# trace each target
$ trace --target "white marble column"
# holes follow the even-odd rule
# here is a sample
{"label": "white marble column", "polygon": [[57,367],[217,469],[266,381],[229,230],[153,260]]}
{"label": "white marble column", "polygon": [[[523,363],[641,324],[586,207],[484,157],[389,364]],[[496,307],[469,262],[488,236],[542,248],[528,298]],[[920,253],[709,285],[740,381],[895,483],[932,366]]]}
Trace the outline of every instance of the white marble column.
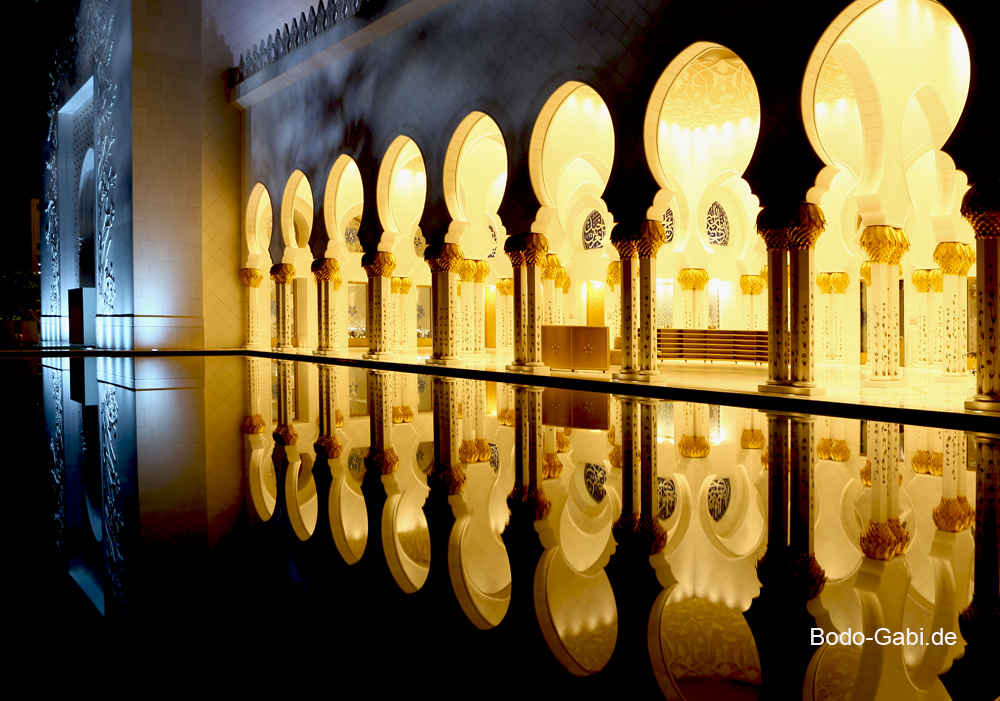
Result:
{"label": "white marble column", "polygon": [[548,242],[542,234],[527,234],[510,236],[505,243],[505,252],[510,258],[514,271],[514,295],[515,299],[514,330],[515,361],[506,367],[508,371],[536,374],[548,374],[549,369],[541,360],[542,293],[541,269],[547,254]]}
{"label": "white marble column", "polygon": [[295,275],[295,269],[293,265],[280,263],[272,266],[270,273],[272,279],[275,283],[277,302],[277,323],[278,343],[277,350],[281,351],[291,349],[293,345],[293,316],[294,312],[293,303],[292,285]]}
{"label": "white marble column", "polygon": [[702,269],[685,268],[678,271],[677,280],[680,289],[679,306],[682,321],[679,328],[694,329],[707,329],[707,296],[706,289],[709,279],[708,272]]}
{"label": "white marble column", "polygon": [[391,296],[391,275],[396,265],[394,255],[387,252],[379,251],[375,253],[366,253],[361,262],[368,278],[368,332],[369,351],[363,357],[370,359],[380,359],[392,356]]}
{"label": "white marble column", "polygon": [[996,225],[1000,217],[1000,185],[995,181],[990,184],[973,186],[965,195],[962,206],[962,215],[972,226],[976,236],[977,279],[977,315],[978,345],[976,361],[976,393],[972,399],[965,401],[966,410],[985,411],[1000,414],[1000,378],[997,373],[1000,360],[998,349],[998,337],[1000,330],[998,315],[1000,267],[1000,228]]}
{"label": "white marble column", "polygon": [[331,258],[322,258],[314,261],[312,265],[312,272],[315,276],[317,287],[318,315],[318,347],[316,351],[316,355],[331,355],[338,337],[338,312],[335,293],[339,290],[342,283],[339,262]]}
{"label": "white marble column", "polygon": [[401,286],[401,278],[397,276],[393,276],[390,280],[390,304],[389,327],[390,349],[396,353],[400,349],[402,336],[401,331],[400,294]]}
{"label": "white marble column", "polygon": [[639,269],[635,237],[616,240],[612,235],[612,243],[618,251],[621,261],[621,307],[622,325],[621,329],[622,349],[620,372],[615,376],[621,379],[633,379],[638,370],[638,335],[639,331],[638,286]]}
{"label": "white marble column", "polygon": [[459,340],[459,347],[462,354],[468,355],[474,351],[474,316],[475,312],[474,301],[474,282],[476,270],[476,260],[466,260],[460,271],[459,294],[459,300],[461,311],[461,332]]}
{"label": "white marble column", "polygon": [[638,372],[641,379],[649,381],[658,374],[658,354],[656,332],[656,281],[657,253],[665,242],[665,234],[661,221],[645,220],[640,224],[637,245],[639,276],[638,295],[639,299],[638,320]]}
{"label": "white marble column", "polygon": [[817,299],[816,310],[816,321],[818,345],[818,357],[827,360],[832,359],[831,343],[832,339],[831,320],[831,312],[832,306],[830,302],[832,295],[832,288],[831,273],[818,273],[815,278],[820,293]]}
{"label": "white marble column", "polygon": [[508,278],[498,279],[496,289],[497,329],[497,342],[498,350],[509,351],[513,350],[513,278]]}
{"label": "white marble column", "polygon": [[934,252],[934,260],[941,268],[943,279],[942,305],[943,373],[935,379],[942,381],[957,382],[973,381],[967,367],[967,275],[969,270],[975,262],[975,251],[970,245],[958,242],[942,242],[937,245]]}
{"label": "white marble column", "polygon": [[486,298],[485,281],[490,272],[489,264],[483,260],[475,261],[475,270],[472,288],[473,320],[473,332],[472,337],[474,354],[481,356],[486,356],[485,338],[486,318]]}
{"label": "white marble column", "polygon": [[408,349],[416,346],[416,334],[414,312],[414,305],[410,293],[413,286],[411,277],[400,277],[400,289],[399,308],[400,312],[399,323],[399,331],[400,335],[399,344],[401,348]]}
{"label": "white marble column", "polygon": [[790,250],[790,293],[789,304],[790,348],[791,352],[790,367],[792,383],[798,388],[816,389],[815,376],[815,350],[816,320],[814,314],[814,296],[815,284],[814,261],[815,253],[813,240],[806,245]]}
{"label": "white marble column", "polygon": [[867,226],[861,234],[860,246],[869,257],[871,286],[867,290],[868,326],[868,355],[871,373],[861,382],[864,387],[904,387],[908,384],[903,375],[900,353],[899,282],[899,263],[909,248],[909,241],[906,232],[899,228],[883,225]]}
{"label": "white marble column", "polygon": [[445,243],[429,247],[425,252],[425,259],[430,268],[432,283],[432,354],[425,362],[434,365],[457,365],[463,362],[459,356],[460,312],[457,291],[459,273],[465,262],[460,246]]}
{"label": "white marble column", "polygon": [[830,343],[831,355],[834,360],[841,361],[847,360],[844,339],[845,332],[846,296],[850,283],[850,275],[845,272],[835,272],[831,276],[832,293],[830,299],[830,331],[832,336]]}
{"label": "white marble column", "polygon": [[543,267],[541,273],[542,284],[543,310],[543,324],[550,325],[557,323],[555,320],[556,316],[556,287],[555,282],[560,266],[560,262],[557,255],[551,253],[546,255]]}
{"label": "white marble column", "polygon": [[758,326],[759,303],[760,295],[763,289],[763,283],[758,275],[741,275],[740,280],[740,286],[742,294],[743,312],[743,325],[746,330],[757,330]]}
{"label": "white marble column", "polygon": [[620,261],[612,261],[608,266],[606,280],[610,294],[606,296],[605,301],[609,309],[609,326],[612,346],[614,346],[616,339],[620,337],[622,330],[621,297],[619,289],[619,294],[615,294],[615,285],[620,286],[622,278],[622,265]]}
{"label": "white marble column", "polygon": [[261,347],[260,328],[260,305],[259,292],[263,276],[262,271],[256,268],[244,268],[239,271],[240,278],[246,288],[245,305],[245,343],[247,348],[254,349]]}
{"label": "white marble column", "polygon": [[929,363],[936,365],[943,364],[943,315],[942,311],[943,303],[943,272],[939,269],[932,269],[929,274],[930,288],[928,295],[929,305],[928,324],[930,328],[929,337]]}
{"label": "white marble column", "polygon": [[899,521],[899,487],[898,466],[899,444],[899,424],[867,421],[867,453],[871,468],[871,505],[869,523],[860,536],[860,546],[865,557],[880,560],[888,560],[903,553],[909,545],[910,537]]}
{"label": "white marble column", "polygon": [[911,280],[916,290],[917,310],[917,329],[912,357],[914,358],[914,365],[925,366],[930,364],[929,312],[930,270],[926,269],[917,269],[912,273]]}

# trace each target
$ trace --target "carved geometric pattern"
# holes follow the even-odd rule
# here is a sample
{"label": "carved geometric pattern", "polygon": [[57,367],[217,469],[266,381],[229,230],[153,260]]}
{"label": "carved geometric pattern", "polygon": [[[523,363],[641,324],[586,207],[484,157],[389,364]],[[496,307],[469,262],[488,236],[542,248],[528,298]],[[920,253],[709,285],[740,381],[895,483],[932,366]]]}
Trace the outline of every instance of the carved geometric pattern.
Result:
{"label": "carved geometric pattern", "polygon": [[658,494],[657,516],[659,520],[666,520],[670,518],[676,507],[676,486],[673,480],[660,477],[657,478]]}
{"label": "carved geometric pattern", "polygon": [[604,487],[607,477],[607,471],[603,465],[590,463],[585,463],[584,478],[587,491],[594,500],[599,503],[605,498],[606,491]]}
{"label": "carved geometric pattern", "polygon": [[499,455],[499,449],[497,443],[488,443],[491,453],[490,460],[490,464],[494,472],[498,474],[500,466]]}
{"label": "carved geometric pattern", "polygon": [[359,483],[363,481],[365,475],[366,469],[364,461],[369,453],[369,447],[359,447],[351,450],[348,457],[348,469],[352,477]]}
{"label": "carved geometric pattern", "polygon": [[729,241],[729,236],[730,230],[728,217],[719,202],[715,201],[709,208],[706,219],[706,228],[710,244],[721,246],[727,246]]}
{"label": "carved geometric pattern", "polygon": [[492,239],[493,243],[493,247],[491,252],[487,258],[495,258],[496,256],[498,244],[498,236],[496,231],[493,225],[489,223],[488,227],[491,234]]}
{"label": "carved geometric pattern", "polygon": [[686,66],[671,84],[661,117],[665,121],[684,127],[696,128],[727,122],[737,123],[745,117],[756,119],[759,115],[759,100],[757,88],[748,68],[735,54],[712,51],[694,60]]}
{"label": "carved geometric pattern", "polygon": [[603,218],[598,211],[594,210],[590,214],[585,221],[583,228],[583,244],[585,249],[593,249],[600,248],[606,233],[606,228]]}
{"label": "carved geometric pattern", "polygon": [[707,498],[709,512],[714,521],[718,522],[723,517],[727,511],[730,503],[731,495],[731,483],[729,477],[721,479],[713,479],[709,487]]}

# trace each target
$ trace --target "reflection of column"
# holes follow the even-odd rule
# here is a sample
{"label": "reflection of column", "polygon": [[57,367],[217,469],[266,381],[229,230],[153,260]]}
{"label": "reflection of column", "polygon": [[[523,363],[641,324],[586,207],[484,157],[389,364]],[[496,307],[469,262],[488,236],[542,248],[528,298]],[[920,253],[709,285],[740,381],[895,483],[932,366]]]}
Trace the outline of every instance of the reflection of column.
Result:
{"label": "reflection of column", "polygon": [[337,458],[341,456],[343,447],[336,435],[336,401],[339,390],[337,379],[337,366],[319,365],[319,414],[318,418],[319,434],[314,444],[318,453],[323,453],[329,458]]}
{"label": "reflection of column", "polygon": [[789,545],[792,551],[802,556],[807,556],[814,564],[814,532],[812,527],[814,512],[814,482],[815,426],[813,417],[794,415],[790,417],[790,452],[789,456],[790,478],[790,512]]}
{"label": "reflection of column", "polygon": [[[370,428],[370,449],[368,459],[383,475],[393,474],[398,467],[399,459],[392,445],[392,399],[393,393],[392,374],[381,371],[369,370],[367,374],[369,420]],[[389,278],[383,277],[387,282]]]}
{"label": "reflection of column", "polygon": [[543,234],[527,234],[510,236],[505,243],[505,252],[509,257],[514,268],[515,326],[514,330],[515,358],[513,363],[507,366],[507,371],[548,374],[548,369],[541,360],[541,330],[542,322],[541,267],[544,263],[548,244]]}
{"label": "reflection of column", "polygon": [[[610,294],[610,318],[611,342],[614,347],[616,339],[620,338],[622,331],[621,299],[620,295]],[[622,277],[622,266],[620,261],[609,262],[606,278],[606,282],[611,293],[615,292],[615,285],[620,285]]]}
{"label": "reflection of column", "polygon": [[461,248],[454,244],[445,243],[428,247],[425,251],[425,259],[430,267],[432,282],[432,356],[425,361],[429,364],[447,365],[460,363],[458,352],[459,335],[457,285],[458,274],[464,264],[464,259]]}
{"label": "reflection of column", "polygon": [[832,337],[830,344],[831,358],[838,360],[842,360],[846,357],[844,344],[845,324],[846,294],[850,283],[850,275],[845,272],[836,272],[831,274],[832,293],[830,299],[831,310],[830,315],[830,330]]}
{"label": "reflection of column", "polygon": [[525,504],[532,508],[536,521],[544,518],[551,505],[550,499],[539,489],[539,474],[543,455],[542,408],[542,388],[518,386],[514,385],[515,397],[515,483],[508,501]]}
{"label": "reflection of column", "polygon": [[1000,609],[1000,528],[997,521],[1000,516],[1000,437],[993,435],[974,435],[978,454],[976,478],[974,594],[969,606],[960,614],[960,623],[963,636],[967,639],[978,638],[974,641],[986,649],[994,647],[998,613]]}
{"label": "reflection of column", "polygon": [[871,468],[871,511],[868,525],[861,534],[860,543],[863,554],[871,559],[888,560],[904,552],[909,545],[910,535],[902,526],[899,520],[899,485],[898,466],[899,444],[899,424],[867,421],[867,453]]}
{"label": "reflection of column", "polygon": [[371,358],[379,358],[391,355],[390,336],[390,313],[391,275],[397,264],[393,254],[381,251],[365,253],[362,259],[362,266],[368,278],[368,332],[369,352],[362,357]]}
{"label": "reflection of column", "polygon": [[474,326],[472,337],[473,343],[473,351],[478,354],[485,354],[486,301],[485,296],[485,281],[490,272],[489,264],[483,260],[475,261],[474,284],[473,288]]}
{"label": "reflection of column", "polygon": [[246,347],[251,348],[260,347],[260,337],[259,290],[263,277],[262,271],[256,268],[242,268],[239,273],[240,278],[246,288],[246,315],[245,338]]}
{"label": "reflection of column", "polygon": [[758,215],[758,230],[768,249],[767,260],[769,299],[769,377],[766,384],[758,386],[760,391],[798,394],[820,394],[825,391],[815,386],[815,353],[813,307],[813,268],[815,242],[825,229],[825,220],[819,206],[801,203],[792,215],[784,208],[767,208]]}
{"label": "reflection of column", "polygon": [[967,272],[975,262],[975,251],[970,245],[958,242],[942,242],[937,245],[934,252],[934,260],[940,266],[943,276],[942,312],[943,316],[943,375],[936,379],[947,381],[962,381],[970,377],[967,370]]}
{"label": "reflection of column", "polygon": [[942,322],[943,290],[943,275],[941,269],[932,269],[929,274],[930,285],[928,322],[930,329],[929,338],[930,342],[929,349],[930,363],[938,364],[943,362],[943,326]]}
{"label": "reflection of column", "polygon": [[967,468],[967,439],[965,433],[958,431],[944,430],[943,466],[942,471],[942,494],[940,502],[933,511],[933,518],[938,529],[950,532],[960,532],[970,527],[974,520],[974,512],[966,497],[965,475]]}
{"label": "reflection of column", "polygon": [[543,313],[543,324],[550,325],[557,323],[555,320],[555,313],[556,303],[555,299],[556,291],[555,282],[560,266],[560,262],[557,255],[551,253],[546,255],[541,274],[542,281]]}
{"label": "reflection of column", "polygon": [[400,312],[399,323],[399,345],[403,348],[409,348],[415,346],[415,327],[411,327],[411,313],[414,307],[409,295],[413,285],[410,277],[402,277],[400,280],[400,293],[399,308]]}
{"label": "reflection of column", "polygon": [[512,307],[513,279],[509,278],[498,279],[496,287],[497,295],[497,317],[498,323],[497,342],[498,350],[513,350],[513,311]]}
{"label": "reflection of column", "polygon": [[832,359],[831,349],[832,333],[830,320],[832,287],[831,273],[819,273],[816,277],[816,282],[820,292],[816,312],[816,324],[818,328],[819,348],[819,357],[825,359]]}
{"label": "reflection of column", "polygon": [[272,435],[277,444],[288,446],[297,444],[298,436],[297,432],[292,423],[292,416],[294,416],[294,368],[292,363],[288,361],[277,361],[277,408],[276,427]]}
{"label": "reflection of column", "polygon": [[641,485],[640,474],[641,447],[639,436],[641,415],[639,401],[633,396],[617,396],[621,409],[621,433],[617,444],[621,446],[622,460],[621,468],[622,472],[621,510],[620,523],[627,529],[634,530],[641,514]]}
{"label": "reflection of column", "polygon": [[465,480],[464,473],[458,465],[459,461],[460,432],[458,414],[458,406],[461,399],[461,391],[462,381],[451,378],[433,377],[434,459],[434,474],[443,478],[449,485],[451,493],[459,493]]}
{"label": "reflection of column", "polygon": [[638,297],[637,281],[638,273],[638,255],[635,237],[619,234],[619,226],[612,234],[611,241],[618,252],[621,260],[621,307],[622,323],[621,332],[622,342],[621,375],[628,377],[636,373],[638,366]]}
{"label": "reflection of column", "polygon": [[868,378],[861,383],[867,386],[903,386],[902,360],[900,356],[899,283],[899,264],[902,257],[909,249],[909,240],[905,231],[891,226],[879,225],[866,227],[861,236],[860,245],[869,258],[871,285],[867,291],[869,340],[868,354],[871,370]]}
{"label": "reflection of column", "polygon": [[661,221],[651,220],[644,220],[640,226],[637,248],[639,273],[639,279],[638,370],[640,374],[645,377],[657,375],[656,304],[656,259],[658,251],[665,242],[665,234]]}
{"label": "reflection of column", "polygon": [[997,374],[1000,358],[998,349],[1000,289],[1000,227],[996,224],[1000,218],[1000,185],[994,180],[991,184],[976,184],[966,193],[961,207],[962,216],[970,223],[976,235],[977,277],[977,309],[978,331],[977,370],[977,391],[975,396],[966,402],[966,409],[1000,413],[1000,379]]}
{"label": "reflection of column", "polygon": [[479,462],[478,451],[475,440],[475,406],[473,397],[476,381],[472,380],[462,380],[460,393],[462,403],[461,424],[461,443],[459,449],[459,462],[469,464]]}
{"label": "reflection of column", "polygon": [[334,294],[340,287],[342,283],[342,278],[338,261],[330,258],[322,258],[314,261],[311,267],[317,283],[318,313],[318,343],[317,354],[324,355],[329,354],[336,344],[338,336],[337,307]]}
{"label": "reflection of column", "polygon": [[272,266],[270,273],[272,279],[275,283],[277,302],[277,319],[278,349],[289,349],[292,345],[293,317],[293,302],[291,285],[295,275],[295,269],[293,265],[280,263]]}
{"label": "reflection of column", "polygon": [[[246,357],[247,381],[248,413],[244,418],[241,428],[242,433],[249,435],[262,434],[267,424],[262,416],[263,394],[261,387],[261,375],[264,363],[260,358]],[[269,391],[265,394],[270,395]]]}
{"label": "reflection of column", "polygon": [[930,345],[928,316],[929,312],[930,270],[926,269],[918,269],[913,272],[911,279],[916,290],[917,308],[917,325],[916,342],[913,355],[915,365],[927,365],[930,361]]}

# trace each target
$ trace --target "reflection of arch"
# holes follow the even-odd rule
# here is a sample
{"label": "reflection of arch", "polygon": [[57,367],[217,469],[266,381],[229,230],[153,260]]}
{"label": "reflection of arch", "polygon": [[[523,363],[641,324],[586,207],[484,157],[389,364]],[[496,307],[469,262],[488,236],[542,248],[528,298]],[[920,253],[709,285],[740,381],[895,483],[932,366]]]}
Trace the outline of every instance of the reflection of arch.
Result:
{"label": "reflection of arch", "polygon": [[534,596],[536,613],[546,642],[559,662],[575,676],[586,676],[601,670],[607,664],[615,647],[618,629],[616,600],[608,578],[603,569],[592,575],[584,575],[572,569],[562,555],[561,547],[545,550],[538,564],[534,579]]}
{"label": "reflection of arch", "polygon": [[308,180],[301,170],[295,170],[287,181],[282,197],[281,208],[281,226],[283,240],[286,248],[305,248],[308,244],[309,238],[311,233],[314,213],[314,204],[311,188]]}
{"label": "reflection of arch", "polygon": [[272,216],[272,208],[270,195],[264,185],[258,182],[253,188],[249,197],[246,211],[244,232],[248,255],[254,255],[267,254],[271,236]]}
{"label": "reflection of arch", "polygon": [[312,458],[308,455],[298,455],[296,460],[290,460],[285,481],[285,499],[291,525],[297,537],[303,541],[307,541],[315,531],[318,515],[318,496],[315,480],[312,474]]}
{"label": "reflection of arch", "polygon": [[426,172],[421,151],[413,140],[405,136],[399,136],[389,145],[379,170],[376,192],[378,214],[383,231],[378,250],[392,251],[399,238],[411,241],[418,228],[418,224],[424,209],[427,191]]}
{"label": "reflection of arch", "polygon": [[364,203],[363,186],[359,168],[354,160],[349,156],[342,154],[336,160],[331,168],[324,193],[324,216],[329,239],[326,257],[335,257],[345,249],[354,250],[347,243],[348,229],[354,225],[354,237],[356,238]]}
{"label": "reflection of arch", "polygon": [[753,635],[741,613],[724,605],[697,598],[676,601],[677,587],[672,587],[661,592],[653,606],[650,616],[648,644],[654,672],[661,690],[667,699],[684,699],[685,687],[696,683],[698,689],[713,698],[756,696],[752,688],[760,685],[761,678],[760,661]]}
{"label": "reflection of arch", "polygon": [[262,521],[268,521],[274,512],[277,500],[277,481],[271,451],[264,449],[254,449],[252,453],[249,475],[252,502],[258,515]]}
{"label": "reflection of arch", "polygon": [[459,125],[449,144],[445,157],[443,173],[443,185],[446,205],[453,220],[446,238],[448,242],[462,245],[467,257],[475,259],[486,258],[495,246],[494,237],[502,239],[504,229],[497,213],[505,191],[507,176],[507,155],[503,136],[493,119],[481,112],[471,112]]}
{"label": "reflection of arch", "polygon": [[363,555],[367,544],[369,526],[365,499],[361,489],[361,483],[346,469],[344,463],[338,460],[340,463],[334,475],[329,497],[329,515],[331,532],[338,551],[347,564],[351,565],[357,563]]}

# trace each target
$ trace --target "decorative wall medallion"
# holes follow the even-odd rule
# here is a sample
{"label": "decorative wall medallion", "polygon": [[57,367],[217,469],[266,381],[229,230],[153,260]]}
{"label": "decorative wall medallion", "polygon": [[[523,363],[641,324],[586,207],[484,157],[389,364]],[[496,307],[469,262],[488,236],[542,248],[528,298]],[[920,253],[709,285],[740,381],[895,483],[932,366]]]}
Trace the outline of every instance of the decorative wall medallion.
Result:
{"label": "decorative wall medallion", "polygon": [[666,520],[670,518],[676,507],[676,486],[674,481],[666,478],[657,477],[658,503],[657,516],[659,520]]}
{"label": "decorative wall medallion", "polygon": [[606,495],[606,491],[604,485],[607,478],[607,472],[604,466],[600,464],[586,463],[584,470],[584,477],[586,489],[591,497],[598,503],[602,502]]}
{"label": "decorative wall medallion", "polygon": [[354,217],[349,222],[344,233],[344,238],[348,252],[352,252],[363,253],[363,248],[360,243],[359,236],[359,232],[361,221],[361,217]]}
{"label": "decorative wall medallion", "polygon": [[730,231],[728,217],[725,211],[717,200],[709,207],[706,219],[706,229],[709,241],[712,245],[723,246],[727,246],[729,241],[729,235]]}
{"label": "decorative wall medallion", "polygon": [[359,447],[351,450],[348,457],[348,470],[352,477],[359,483],[363,481],[366,471],[365,463],[364,462],[369,453],[369,447]]}
{"label": "decorative wall medallion", "polygon": [[662,217],[662,223],[665,233],[665,243],[670,243],[673,241],[674,233],[674,216],[671,208],[667,208]]}
{"label": "decorative wall medallion", "polygon": [[714,521],[718,522],[723,517],[727,511],[730,503],[731,493],[731,483],[729,477],[721,479],[714,479],[709,487],[707,498],[709,512]]}
{"label": "decorative wall medallion", "polygon": [[424,235],[420,227],[417,227],[413,238],[414,251],[418,259],[422,260],[423,256],[428,244]]}
{"label": "decorative wall medallion", "polygon": [[492,224],[489,224],[488,227],[492,237],[493,245],[492,251],[487,258],[495,258],[497,253],[498,245],[498,236],[496,231]]}
{"label": "decorative wall medallion", "polygon": [[602,216],[597,210],[593,210],[585,221],[583,228],[583,244],[585,249],[595,249],[601,247],[605,236],[606,230],[605,224]]}

